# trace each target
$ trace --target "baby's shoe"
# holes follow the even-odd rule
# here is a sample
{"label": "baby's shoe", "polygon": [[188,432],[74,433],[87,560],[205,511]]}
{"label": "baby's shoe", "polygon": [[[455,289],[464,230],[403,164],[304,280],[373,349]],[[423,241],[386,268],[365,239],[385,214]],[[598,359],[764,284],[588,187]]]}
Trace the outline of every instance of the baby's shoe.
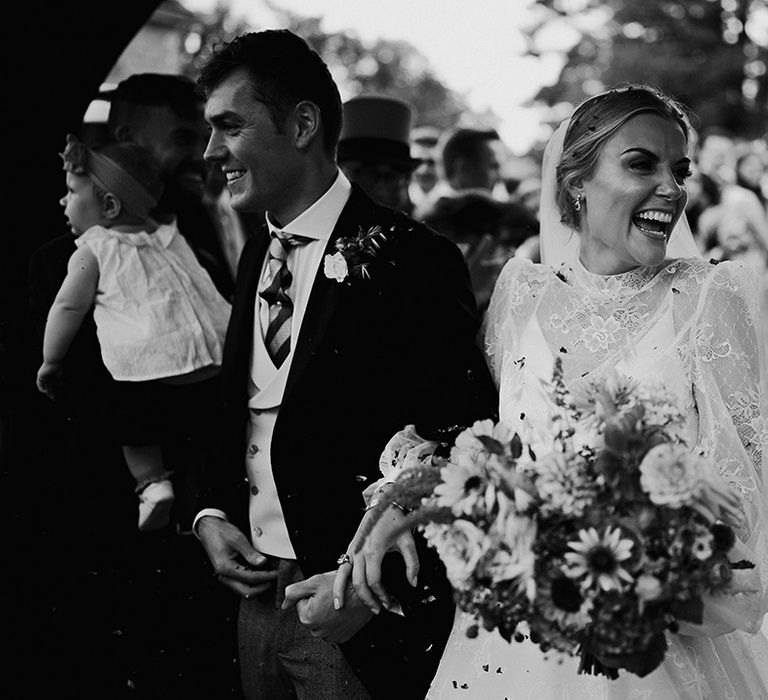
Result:
{"label": "baby's shoe", "polygon": [[139,494],[139,511],[138,530],[143,531],[152,531],[160,529],[168,524],[170,519],[170,512],[175,498],[172,484],[170,480],[165,479],[148,484]]}

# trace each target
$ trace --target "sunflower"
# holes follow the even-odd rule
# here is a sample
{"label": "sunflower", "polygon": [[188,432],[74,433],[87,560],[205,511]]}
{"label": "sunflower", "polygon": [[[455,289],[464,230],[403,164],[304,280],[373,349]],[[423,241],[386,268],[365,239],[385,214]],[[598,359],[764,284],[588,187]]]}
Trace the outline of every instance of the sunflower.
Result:
{"label": "sunflower", "polygon": [[470,463],[460,464],[449,462],[441,471],[442,483],[435,487],[434,493],[437,497],[437,506],[448,507],[458,516],[471,514],[475,505],[481,502],[486,491],[487,481],[484,471],[480,465]]}
{"label": "sunflower", "polygon": [[591,621],[590,612],[592,608],[592,601],[590,597],[584,596],[574,581],[557,568],[544,574],[537,582],[537,588],[536,603],[545,619],[556,623],[561,630],[574,629],[584,629]]}
{"label": "sunflower", "polygon": [[585,588],[597,587],[606,591],[622,589],[622,581],[632,583],[633,577],[622,567],[621,563],[630,558],[633,540],[621,537],[621,530],[617,528],[613,529],[609,526],[601,537],[595,528],[583,529],[578,532],[579,540],[567,543],[572,551],[565,554],[568,565],[566,572],[569,577],[576,580],[583,579],[582,584]]}

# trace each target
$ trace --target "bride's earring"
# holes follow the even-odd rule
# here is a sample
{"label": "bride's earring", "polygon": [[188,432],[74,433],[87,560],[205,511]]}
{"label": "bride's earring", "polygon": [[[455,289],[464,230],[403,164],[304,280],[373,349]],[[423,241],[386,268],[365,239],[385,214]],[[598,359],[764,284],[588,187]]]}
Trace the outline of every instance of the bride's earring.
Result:
{"label": "bride's earring", "polygon": [[581,195],[579,194],[573,199],[574,208],[577,212],[581,210]]}

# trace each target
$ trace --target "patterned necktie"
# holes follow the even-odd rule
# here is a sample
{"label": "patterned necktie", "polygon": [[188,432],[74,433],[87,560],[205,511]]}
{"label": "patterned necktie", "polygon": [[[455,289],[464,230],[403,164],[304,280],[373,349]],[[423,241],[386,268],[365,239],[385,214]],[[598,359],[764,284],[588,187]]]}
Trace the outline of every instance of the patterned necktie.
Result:
{"label": "patterned necktie", "polygon": [[269,246],[267,267],[268,271],[267,284],[259,294],[269,305],[269,323],[265,337],[265,345],[276,367],[280,367],[290,351],[291,324],[293,309],[293,303],[288,293],[292,280],[292,275],[287,266],[287,259],[291,248],[308,243],[311,239],[306,237],[274,232]]}

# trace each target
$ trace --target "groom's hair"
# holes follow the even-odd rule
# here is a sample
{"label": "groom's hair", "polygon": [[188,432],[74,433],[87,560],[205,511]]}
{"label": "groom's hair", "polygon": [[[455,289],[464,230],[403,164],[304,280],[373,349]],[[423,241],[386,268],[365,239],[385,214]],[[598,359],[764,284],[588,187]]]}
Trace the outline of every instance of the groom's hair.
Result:
{"label": "groom's hair", "polygon": [[198,91],[205,97],[235,70],[244,68],[252,80],[254,97],[264,104],[275,126],[280,133],[287,117],[299,102],[306,100],[315,104],[320,110],[323,141],[326,152],[334,157],[341,129],[342,109],[340,94],[325,62],[302,38],[287,30],[267,30],[243,34],[230,42],[217,47],[201,68],[197,82]]}
{"label": "groom's hair", "polygon": [[682,130],[688,145],[693,141],[695,133],[690,123],[687,110],[683,105],[653,86],[644,84],[630,84],[595,96],[584,101],[576,108],[571,118],[564,138],[562,154],[557,169],[556,199],[561,215],[563,225],[578,229],[579,216],[570,193],[571,188],[592,177],[596,169],[599,156],[605,143],[631,118],[640,113],[654,113],[677,124]]}

